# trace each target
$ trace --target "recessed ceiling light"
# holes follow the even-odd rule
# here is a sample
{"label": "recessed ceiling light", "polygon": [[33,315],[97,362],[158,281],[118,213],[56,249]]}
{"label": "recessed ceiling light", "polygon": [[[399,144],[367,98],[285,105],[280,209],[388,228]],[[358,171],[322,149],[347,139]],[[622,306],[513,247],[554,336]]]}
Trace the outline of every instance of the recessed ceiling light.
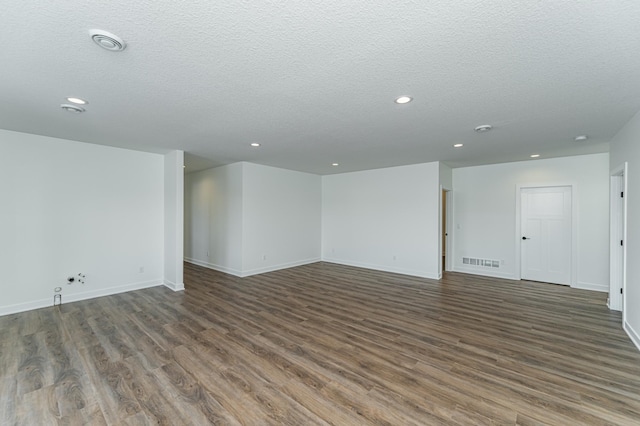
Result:
{"label": "recessed ceiling light", "polygon": [[81,113],[85,111],[85,109],[75,105],[67,104],[61,104],[60,106],[63,110],[74,113]]}
{"label": "recessed ceiling light", "polygon": [[332,163],[332,166],[336,167],[339,166],[339,163]]}
{"label": "recessed ceiling light", "polygon": [[463,144],[462,143],[459,143],[452,145],[456,148],[463,147]]}
{"label": "recessed ceiling light", "polygon": [[255,143],[251,143],[250,146],[255,147],[259,147],[262,145],[259,143],[253,142]]}
{"label": "recessed ceiling light", "polygon": [[573,139],[576,141],[581,142],[579,141],[584,141],[588,139],[588,136],[584,135],[579,135],[581,136],[577,136]]}
{"label": "recessed ceiling light", "polygon": [[72,97],[66,97],[67,101],[68,101],[75,104],[84,105],[88,104],[88,102],[87,101],[80,98]]}
{"label": "recessed ceiling light", "polygon": [[119,37],[113,34],[103,30],[95,29],[91,29],[89,33],[94,42],[99,46],[107,50],[112,51],[123,51],[126,47],[126,43]]}
{"label": "recessed ceiling light", "polygon": [[395,103],[400,104],[404,104],[408,103],[412,101],[412,97],[406,96],[401,96],[397,98],[396,97]]}
{"label": "recessed ceiling light", "polygon": [[529,156],[532,158],[536,158],[540,157],[540,154],[533,154]]}
{"label": "recessed ceiling light", "polygon": [[492,128],[492,126],[487,124],[485,125],[481,125],[476,127],[474,130],[479,133],[487,132],[491,130]]}

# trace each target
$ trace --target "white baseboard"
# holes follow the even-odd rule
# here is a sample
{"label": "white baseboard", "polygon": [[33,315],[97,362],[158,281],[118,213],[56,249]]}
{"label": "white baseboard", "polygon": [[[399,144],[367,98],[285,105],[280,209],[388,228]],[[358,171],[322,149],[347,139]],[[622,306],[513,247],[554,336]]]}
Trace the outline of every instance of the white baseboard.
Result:
{"label": "white baseboard", "polygon": [[320,262],[322,260],[319,258],[311,258],[313,259],[308,259],[275,265],[243,271],[241,277],[245,277],[274,271],[284,269]]}
{"label": "white baseboard", "polygon": [[16,313],[22,312],[53,306],[53,296],[47,299],[43,299],[22,303],[10,305],[0,307],[0,316],[8,315]]}
{"label": "white baseboard", "polygon": [[454,266],[453,271],[454,272],[490,277],[495,278],[514,280],[517,279],[513,273],[508,273],[497,271],[471,268],[467,268],[458,266]]}
{"label": "white baseboard", "polygon": [[190,258],[185,257],[184,260],[189,263],[215,270],[221,272],[239,277],[242,277],[242,271],[214,264],[196,259]]}
{"label": "white baseboard", "polygon": [[399,268],[390,267],[385,265],[379,265],[347,260],[331,258],[322,258],[323,262],[333,263],[348,266],[350,266],[368,269],[394,273],[430,279],[438,280],[439,278],[437,272],[432,274],[425,272]]}
{"label": "white baseboard", "polygon": [[589,283],[585,282],[580,282],[580,281],[576,283],[576,287],[575,288],[581,289],[608,293],[609,291],[609,285]]}
{"label": "white baseboard", "polygon": [[[163,280],[151,280],[123,285],[69,294],[62,294],[62,303],[64,304],[105,296],[132,291],[142,289],[163,285]],[[0,306],[0,316],[53,306],[53,294],[51,298],[43,299],[5,306]]]}
{"label": "white baseboard", "polygon": [[640,334],[639,334],[633,329],[629,323],[625,321],[623,325],[623,328],[630,338],[631,340],[637,348],[639,351],[640,349]]}
{"label": "white baseboard", "polygon": [[183,291],[185,290],[184,283],[179,283],[177,284],[171,281],[167,280],[164,281],[164,286],[176,292],[179,291]]}
{"label": "white baseboard", "polygon": [[215,270],[221,272],[236,276],[241,278],[264,273],[300,266],[313,263],[320,262],[321,258],[314,258],[268,266],[260,268],[255,268],[250,270],[242,271],[214,264],[191,258],[185,258],[184,260],[189,263]]}

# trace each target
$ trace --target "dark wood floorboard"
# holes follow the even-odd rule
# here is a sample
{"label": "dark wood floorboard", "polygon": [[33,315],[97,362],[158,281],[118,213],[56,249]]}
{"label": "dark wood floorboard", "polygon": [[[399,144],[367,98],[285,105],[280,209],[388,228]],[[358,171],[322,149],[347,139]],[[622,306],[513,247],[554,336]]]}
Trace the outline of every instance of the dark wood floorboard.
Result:
{"label": "dark wood floorboard", "polygon": [[640,425],[640,355],[621,328],[620,314],[607,310],[604,294],[541,283],[519,282],[452,273],[437,281],[323,263],[319,263],[241,279],[189,264],[185,264],[185,292],[178,293],[159,287],[0,317],[0,425],[194,425],[217,424],[244,425]]}

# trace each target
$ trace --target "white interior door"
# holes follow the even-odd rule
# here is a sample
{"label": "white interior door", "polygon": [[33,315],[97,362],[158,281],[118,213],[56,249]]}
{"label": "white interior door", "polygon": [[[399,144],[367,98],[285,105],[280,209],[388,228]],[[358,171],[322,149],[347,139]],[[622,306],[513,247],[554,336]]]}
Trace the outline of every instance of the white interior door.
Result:
{"label": "white interior door", "polygon": [[626,216],[625,175],[626,163],[624,167],[611,176],[610,197],[610,237],[611,241],[610,250],[610,277],[609,308],[613,310],[623,311],[623,322],[625,317],[624,306],[624,296],[623,292],[625,287],[626,241]]}
{"label": "white interior door", "polygon": [[571,187],[567,186],[554,187],[521,188],[521,279],[569,285],[571,284],[572,216]]}

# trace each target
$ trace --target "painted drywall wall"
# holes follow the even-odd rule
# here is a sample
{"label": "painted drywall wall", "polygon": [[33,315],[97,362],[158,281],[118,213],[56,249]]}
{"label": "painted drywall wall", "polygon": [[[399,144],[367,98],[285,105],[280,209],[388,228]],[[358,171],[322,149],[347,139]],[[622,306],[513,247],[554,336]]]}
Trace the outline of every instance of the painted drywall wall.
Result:
{"label": "painted drywall wall", "polygon": [[249,275],[320,261],[321,207],[321,178],[317,175],[287,170],[248,163],[243,163],[243,275]]}
{"label": "painted drywall wall", "polygon": [[243,166],[241,162],[185,175],[185,259],[190,262],[238,276],[242,276],[242,182]]}
{"label": "painted drywall wall", "polygon": [[320,176],[247,163],[236,163],[231,165],[188,174],[186,180],[185,257],[187,261],[239,276],[246,276],[317,261],[320,259],[320,215],[321,187]]}
{"label": "painted drywall wall", "polygon": [[[35,135],[0,130],[0,262],[2,297],[0,301],[0,315],[53,305],[54,287],[62,287],[62,303],[163,284],[164,223],[163,204],[164,159],[162,155],[88,144]],[[86,274],[86,284],[66,284],[66,277],[78,273]]]}
{"label": "painted drywall wall", "polygon": [[453,190],[453,177],[452,168],[445,164],[439,161],[439,176],[440,184],[444,190]]}
{"label": "painted drywall wall", "polygon": [[164,255],[164,284],[175,291],[184,290],[183,275],[183,237],[184,227],[183,222],[184,210],[183,206],[184,198],[184,151],[173,151],[164,155],[164,224],[165,228]]}
{"label": "painted drywall wall", "polygon": [[[608,292],[609,272],[608,266],[609,252],[608,228],[609,224],[609,158],[607,153],[599,154],[453,169],[454,203],[454,270],[506,278],[519,278],[519,260],[516,254],[516,185],[536,185],[575,184],[578,210],[577,236],[578,240],[576,287]],[[463,256],[505,261],[498,270],[462,265]]]}
{"label": "painted drywall wall", "polygon": [[332,175],[322,177],[322,257],[325,261],[430,278],[438,278],[439,248],[439,216],[440,200],[438,163],[422,164]]}
{"label": "painted drywall wall", "polygon": [[610,170],[613,171],[627,162],[628,164],[626,193],[627,197],[627,220],[626,241],[627,259],[626,268],[625,321],[624,328],[640,350],[640,263],[636,260],[640,259],[640,204],[640,111],[628,122],[612,140],[610,146]]}

